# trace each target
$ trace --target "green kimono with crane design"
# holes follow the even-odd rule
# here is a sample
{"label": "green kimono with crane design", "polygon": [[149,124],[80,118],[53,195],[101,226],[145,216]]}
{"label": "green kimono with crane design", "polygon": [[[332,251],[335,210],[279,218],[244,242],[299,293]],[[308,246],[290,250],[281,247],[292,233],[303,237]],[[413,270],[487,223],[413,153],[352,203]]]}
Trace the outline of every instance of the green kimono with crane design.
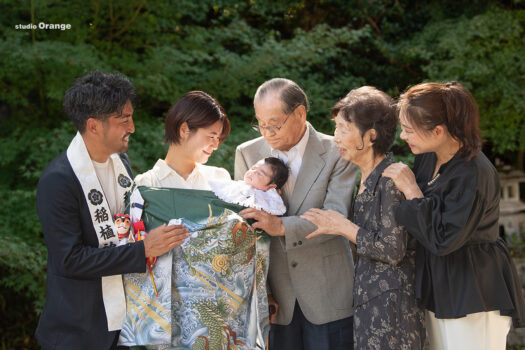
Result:
{"label": "green kimono with crane design", "polygon": [[[159,257],[152,269],[152,277],[149,272],[124,275],[127,315],[120,337],[119,344],[129,346],[171,344],[169,348],[198,350],[213,349],[255,349],[266,345],[269,326],[268,307],[266,293],[266,279],[268,267],[270,237],[262,231],[256,232],[238,213],[243,207],[220,200],[211,191],[165,188],[141,187],[137,187],[145,202],[142,217],[147,231],[173,219],[180,219],[190,232],[190,236],[182,245]],[[157,298],[152,282],[153,278],[158,293]],[[172,308],[178,311],[172,313]]]}

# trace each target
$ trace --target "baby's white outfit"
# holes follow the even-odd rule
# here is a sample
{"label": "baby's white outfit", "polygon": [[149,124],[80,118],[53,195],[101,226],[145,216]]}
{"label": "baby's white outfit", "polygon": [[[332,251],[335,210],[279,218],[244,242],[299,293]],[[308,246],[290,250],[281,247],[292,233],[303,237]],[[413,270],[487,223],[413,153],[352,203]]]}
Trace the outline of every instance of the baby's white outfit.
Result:
{"label": "baby's white outfit", "polygon": [[282,215],[286,212],[286,208],[282,199],[275,188],[264,191],[256,189],[242,181],[226,181],[208,180],[211,190],[222,200],[226,202],[238,204],[247,207],[263,210],[273,215]]}

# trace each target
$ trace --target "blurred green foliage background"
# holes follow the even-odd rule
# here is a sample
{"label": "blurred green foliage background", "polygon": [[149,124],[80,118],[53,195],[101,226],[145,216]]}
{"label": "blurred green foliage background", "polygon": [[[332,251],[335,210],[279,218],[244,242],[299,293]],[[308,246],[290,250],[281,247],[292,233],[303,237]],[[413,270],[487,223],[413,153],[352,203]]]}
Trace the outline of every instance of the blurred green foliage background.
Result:
{"label": "blurred green foliage background", "polygon": [[[167,149],[163,142],[163,116],[171,105],[185,92],[196,89],[208,92],[223,104],[232,122],[232,133],[211,158],[209,164],[224,166],[232,173],[235,145],[257,136],[248,126],[253,116],[252,97],[257,87],[266,80],[278,76],[290,78],[303,87],[311,100],[310,123],[329,134],[333,128],[329,116],[330,107],[351,89],[363,85],[373,85],[396,97],[409,86],[424,81],[460,81],[472,91],[480,107],[485,151],[493,161],[498,158],[523,170],[525,139],[525,0],[508,1],[326,0],[199,0],[58,1],[54,0],[0,1],[0,215],[2,222],[0,229],[0,336],[2,349],[37,349],[33,334],[45,296],[45,262],[47,253],[35,209],[35,190],[40,175],[47,163],[67,147],[76,131],[61,109],[62,96],[74,79],[94,69],[122,72],[133,81],[139,97],[135,107],[136,132],[132,137],[129,153],[135,173],[147,171]],[[40,24],[71,24],[71,30],[21,30],[15,25]],[[393,150],[402,158],[411,161],[408,149],[397,139]]]}

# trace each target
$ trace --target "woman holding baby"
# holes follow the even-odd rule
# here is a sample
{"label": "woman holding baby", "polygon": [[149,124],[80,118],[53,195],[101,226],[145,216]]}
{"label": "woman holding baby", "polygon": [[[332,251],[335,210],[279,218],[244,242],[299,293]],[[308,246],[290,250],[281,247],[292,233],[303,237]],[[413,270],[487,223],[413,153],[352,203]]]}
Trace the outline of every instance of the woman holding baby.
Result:
{"label": "woman holding baby", "polygon": [[[169,109],[165,121],[165,140],[169,145],[168,151],[164,159],[159,159],[151,170],[136,176],[135,183],[140,186],[176,188],[184,189],[209,190],[208,179],[230,180],[230,175],[225,169],[217,167],[205,165],[211,155],[219,146],[230,132],[230,123],[223,108],[214,98],[202,91],[192,91],[185,94]],[[147,346],[148,349],[169,349],[176,345],[179,339],[174,341],[176,334],[180,334],[181,330],[176,329],[178,322],[180,309],[176,306],[177,298],[172,297],[171,316],[171,334],[172,340],[170,344],[154,345]],[[176,252],[182,248],[177,247],[172,255],[172,282],[175,280],[176,264],[180,254]],[[171,287],[174,296],[177,292],[171,282]]]}
{"label": "woman holding baby", "polygon": [[[282,200],[277,191],[286,181],[288,174],[288,169],[279,159],[270,157],[262,160],[253,166],[246,174],[243,181],[232,181],[228,172],[223,168],[204,165],[230,132],[230,123],[222,106],[214,98],[202,91],[192,91],[183,95],[168,111],[165,121],[165,140],[169,145],[168,151],[164,159],[159,159],[151,170],[137,176],[134,181],[139,186],[202,190],[213,190],[221,199],[246,206],[252,206],[265,210],[275,210],[282,215],[285,210]],[[175,285],[177,269],[182,258],[181,247],[176,247],[170,255],[163,255],[160,259],[172,259],[168,264],[172,263],[171,276],[171,304],[171,344],[147,345],[147,349],[168,349],[189,346],[186,342],[195,337],[195,333],[203,330],[195,330],[183,323],[182,313],[189,310],[181,310],[177,287]]]}

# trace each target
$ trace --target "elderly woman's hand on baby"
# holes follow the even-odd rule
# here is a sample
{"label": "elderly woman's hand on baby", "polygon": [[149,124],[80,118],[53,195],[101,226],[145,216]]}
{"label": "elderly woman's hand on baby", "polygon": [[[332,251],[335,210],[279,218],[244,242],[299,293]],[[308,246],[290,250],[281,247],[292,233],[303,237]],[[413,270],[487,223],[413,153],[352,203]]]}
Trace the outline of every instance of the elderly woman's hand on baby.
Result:
{"label": "elderly woman's hand on baby", "polygon": [[311,208],[300,216],[303,219],[311,222],[318,227],[316,230],[305,237],[310,238],[323,234],[330,234],[343,236],[354,242],[357,231],[359,227],[350,221],[342,214],[334,210],[324,210],[316,208]]}

